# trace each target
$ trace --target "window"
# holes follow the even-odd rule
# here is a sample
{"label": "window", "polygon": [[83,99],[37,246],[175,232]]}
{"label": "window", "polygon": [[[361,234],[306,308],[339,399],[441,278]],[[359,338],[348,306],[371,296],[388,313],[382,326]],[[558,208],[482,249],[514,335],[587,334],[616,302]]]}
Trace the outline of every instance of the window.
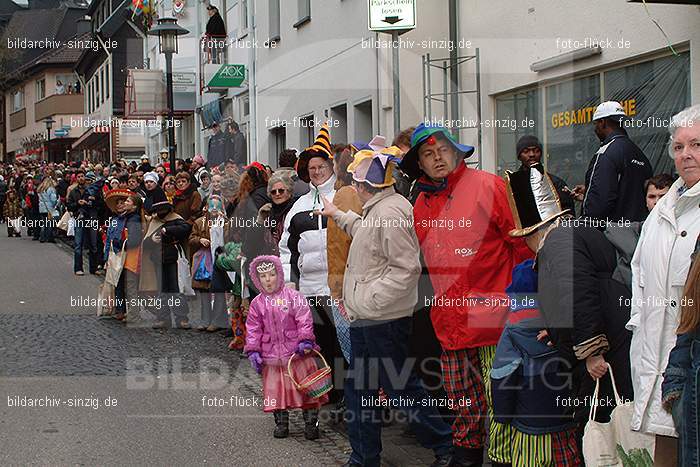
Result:
{"label": "window", "polygon": [[[642,150],[650,161],[655,173],[674,173],[673,161],[666,153],[668,119],[690,104],[690,63],[688,51],[675,56],[669,56],[596,73],[592,75],[560,82],[550,85],[540,85],[534,89],[503,94],[496,97],[496,121],[511,119],[517,121],[517,130],[497,129],[496,143],[498,170],[501,175],[505,169],[516,170],[520,165],[515,154],[515,143],[521,135],[530,134],[538,136],[544,146],[543,157],[547,171],[564,179],[570,187],[584,182],[589,162],[600,145],[591,125],[593,112],[600,102],[610,100],[620,101],[629,119],[626,129],[631,138]],[[522,121],[526,118],[534,120],[534,127],[525,128]],[[541,103],[544,92],[544,109]]]}
{"label": "window", "polygon": [[667,155],[666,147],[668,140],[667,123],[673,115],[690,105],[690,57],[688,51],[675,56],[669,56],[605,72],[603,76],[605,95],[605,100],[615,100],[621,103],[630,120],[627,124],[626,130],[631,138],[642,150],[650,161],[655,173],[675,173],[673,160]]}
{"label": "window", "polygon": [[46,84],[45,79],[41,79],[36,81],[36,100],[38,101],[44,99],[46,96]]}
{"label": "window", "polygon": [[109,99],[110,95],[110,80],[109,67],[109,63],[105,63],[105,91],[106,99]]}
{"label": "window", "polygon": [[313,114],[307,116],[299,118],[300,126],[300,141],[302,148],[310,147],[314,139],[315,135],[314,122],[314,118]]}
{"label": "window", "polygon": [[246,119],[249,115],[250,111],[250,101],[248,96],[246,96],[241,99],[241,116]]}
{"label": "window", "polygon": [[280,0],[269,0],[269,31],[268,40],[271,44],[271,42],[276,42],[280,40]]}
{"label": "window", "polygon": [[241,30],[240,34],[245,35],[248,30],[248,0],[239,0],[240,10],[239,9],[240,17],[240,26]]}
{"label": "window", "polygon": [[12,96],[13,100],[13,112],[15,112],[24,109],[25,105],[24,104],[24,91],[23,89],[19,89],[14,92]]}
{"label": "window", "polygon": [[310,21],[311,17],[311,0],[298,0],[298,20],[293,26],[294,28],[298,28],[304,24]]}
{"label": "window", "polygon": [[330,115],[331,121],[329,125],[333,125],[330,129],[334,139],[341,142],[348,142],[347,123],[347,104],[343,104],[331,108]]}
{"label": "window", "polygon": [[[496,97],[496,112],[498,121],[516,122],[515,131],[508,125],[496,127],[497,171],[498,175],[504,175],[506,170],[515,171],[519,168],[520,164],[515,154],[516,150],[516,144],[519,138],[525,135],[534,135],[542,140],[543,132],[541,125],[541,94],[539,89],[534,89],[507,94]],[[521,125],[527,119],[535,121],[535,126]]]}
{"label": "window", "polygon": [[104,94],[105,84],[104,68],[103,66],[100,70],[99,74],[100,92],[100,102],[103,103],[105,99],[105,92]]}
{"label": "window", "polygon": [[286,147],[286,129],[283,125],[269,130],[270,134],[270,148],[269,161],[277,161],[279,155]]}
{"label": "window", "polygon": [[370,141],[373,136],[372,102],[373,101],[369,100],[355,105],[354,108],[355,136],[354,141]]}

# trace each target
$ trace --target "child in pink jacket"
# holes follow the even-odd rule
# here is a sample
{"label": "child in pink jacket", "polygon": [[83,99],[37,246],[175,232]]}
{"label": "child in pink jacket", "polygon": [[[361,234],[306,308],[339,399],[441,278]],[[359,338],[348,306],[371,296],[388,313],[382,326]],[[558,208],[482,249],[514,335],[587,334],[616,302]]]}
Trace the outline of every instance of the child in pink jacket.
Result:
{"label": "child in pink jacket", "polygon": [[278,256],[258,256],[250,263],[250,276],[255,286],[261,293],[250,302],[246,323],[246,342],[244,350],[254,369],[262,375],[263,383],[264,412],[273,412],[276,426],[273,435],[276,439],[288,437],[288,408],[302,408],[305,425],[304,438],[311,440],[319,438],[318,419],[318,408],[329,400],[327,395],[314,399],[298,391],[287,373],[287,363],[295,352],[300,356],[293,359],[292,371],[297,382],[317,369],[315,359],[303,356],[316,348],[312,315],[305,297],[295,290],[285,286],[283,268]]}

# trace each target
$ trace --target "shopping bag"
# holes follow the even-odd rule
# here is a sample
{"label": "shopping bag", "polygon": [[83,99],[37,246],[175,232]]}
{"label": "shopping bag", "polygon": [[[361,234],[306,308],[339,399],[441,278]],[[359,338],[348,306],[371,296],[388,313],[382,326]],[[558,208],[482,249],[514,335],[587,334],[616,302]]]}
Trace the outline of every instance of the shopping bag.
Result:
{"label": "shopping bag", "polygon": [[59,220],[56,226],[59,230],[67,231],[69,223],[70,218],[72,217],[69,211],[65,211]]}
{"label": "shopping bag", "polygon": [[115,294],[115,287],[105,281],[103,282],[98,291],[97,304],[97,316],[108,316],[113,314]]}
{"label": "shopping bag", "polygon": [[[623,466],[623,459],[630,457],[642,459],[653,459],[655,436],[631,430],[631,422],[633,411],[633,402],[625,403],[619,396],[611,366],[607,363],[617,407],[612,411],[610,423],[595,422],[600,382],[597,378],[589,415],[589,420],[585,426],[583,438],[583,455],[586,466],[592,467],[613,466]],[[630,465],[637,465],[636,461]],[[644,465],[643,461],[638,465]]]}
{"label": "shopping bag", "polygon": [[178,282],[179,292],[187,296],[194,296],[195,293],[192,287],[189,262],[184,252],[180,246],[178,246],[178,257],[177,264]]}
{"label": "shopping bag", "polygon": [[66,232],[66,236],[69,237],[75,236],[75,232],[76,222],[75,218],[71,215],[68,221],[68,226]]}
{"label": "shopping bag", "polygon": [[213,263],[210,249],[201,248],[203,249],[198,250],[193,257],[193,276],[195,281],[212,281],[212,275]]}
{"label": "shopping bag", "polygon": [[125,246],[127,241],[123,241],[121,250],[117,253],[110,247],[108,258],[105,267],[105,281],[115,287],[117,287],[123,268],[126,257]]}

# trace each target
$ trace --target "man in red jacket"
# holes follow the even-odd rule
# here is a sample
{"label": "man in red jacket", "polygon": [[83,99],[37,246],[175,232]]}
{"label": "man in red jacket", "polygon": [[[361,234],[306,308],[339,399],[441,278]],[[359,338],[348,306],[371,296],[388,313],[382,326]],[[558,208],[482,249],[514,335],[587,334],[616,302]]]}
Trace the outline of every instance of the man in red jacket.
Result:
{"label": "man in red jacket", "polygon": [[[466,167],[463,159],[473,153],[474,147],[458,144],[444,127],[419,124],[413,132],[410,151],[403,158],[401,169],[410,176],[415,178],[419,194],[414,206],[415,229],[435,293],[431,303],[431,318],[443,351],[441,358],[444,386],[456,413],[453,429],[453,444],[463,466],[481,466],[485,439],[485,419],[492,411],[490,387],[490,373],[496,345],[501,334],[508,309],[508,299],[504,289],[509,285],[513,267],[533,255],[524,241],[507,235],[514,225],[504,180],[492,174]],[[495,466],[510,463],[510,432],[506,425],[491,423],[489,456]]]}

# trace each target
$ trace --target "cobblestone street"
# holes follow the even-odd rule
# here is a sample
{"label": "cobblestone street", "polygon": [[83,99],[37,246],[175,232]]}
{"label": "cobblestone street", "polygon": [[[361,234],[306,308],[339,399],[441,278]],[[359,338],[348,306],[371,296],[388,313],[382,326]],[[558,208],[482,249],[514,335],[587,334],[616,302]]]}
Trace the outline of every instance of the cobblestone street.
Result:
{"label": "cobblestone street", "polygon": [[[244,458],[250,461],[244,465],[294,465],[315,466],[342,465],[347,459],[350,446],[341,426],[330,424],[328,415],[321,414],[322,436],[318,442],[304,440],[301,413],[292,413],[289,439],[272,439],[273,417],[262,413],[260,380],[244,358],[226,348],[228,337],[190,331],[157,331],[146,328],[129,328],[114,320],[97,318],[92,308],[70,305],[95,298],[99,281],[93,276],[76,277],[70,274],[71,258],[66,245],[37,244],[25,237],[17,239],[0,238],[0,257],[4,258],[0,276],[3,304],[0,313],[4,325],[0,329],[0,429],[4,434],[0,443],[3,465],[32,463],[43,464],[123,465],[143,463],[146,458],[153,465],[195,464],[224,465]],[[405,426],[397,424],[384,430],[384,465],[428,465],[433,454],[416,446],[415,439],[405,434]],[[28,406],[30,399],[50,406],[18,407],[18,401]],[[113,406],[105,406],[105,399],[116,400]]]}

